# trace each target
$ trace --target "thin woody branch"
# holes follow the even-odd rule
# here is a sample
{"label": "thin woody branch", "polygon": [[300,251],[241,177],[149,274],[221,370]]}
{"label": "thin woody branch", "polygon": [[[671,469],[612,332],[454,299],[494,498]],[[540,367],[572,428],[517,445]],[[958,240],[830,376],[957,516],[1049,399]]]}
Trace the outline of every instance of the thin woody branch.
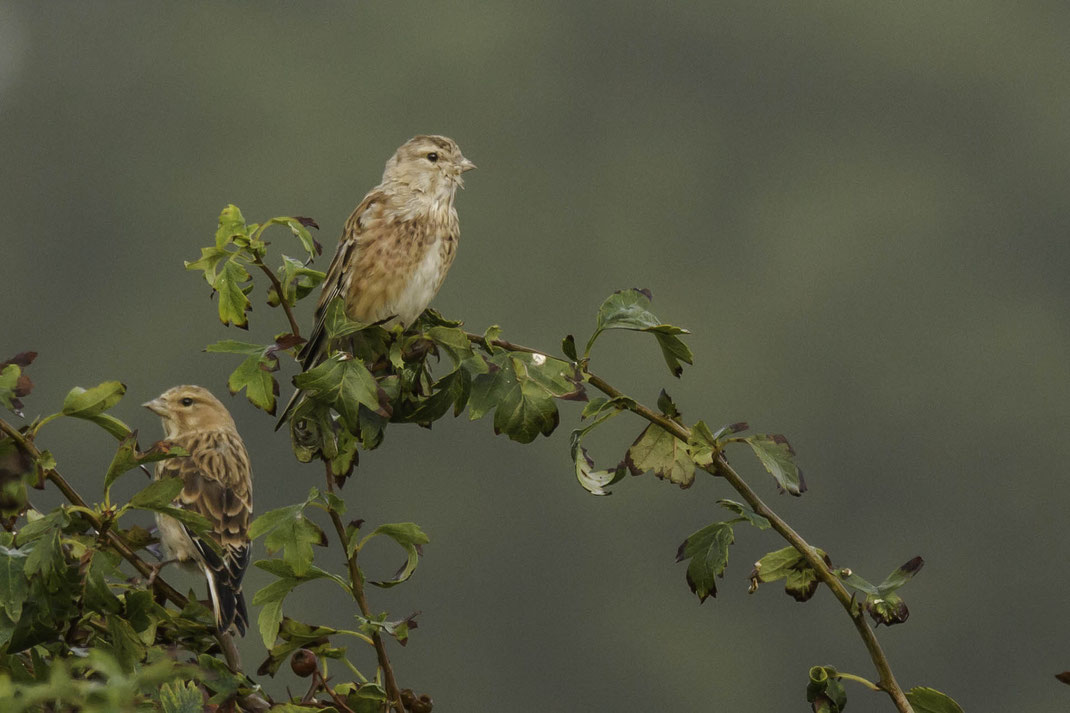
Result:
{"label": "thin woody branch", "polygon": [[[380,632],[376,630],[371,635],[379,666],[383,672],[387,695],[391,707],[395,708],[398,713],[405,713],[405,709],[392,667]],[[355,601],[356,601],[363,617],[370,619],[372,615],[364,590],[364,578],[358,567],[356,551],[346,559]],[[347,542],[345,527],[337,511],[332,507],[327,509],[344,552]],[[328,462],[326,466],[327,485],[330,492],[334,492],[333,482],[334,478]]]}
{"label": "thin woody branch", "polygon": [[[827,586],[846,611],[862,640],[879,675],[878,687],[889,695],[901,713],[912,713],[912,709],[903,690],[895,679],[888,660],[872,628],[866,620],[860,608],[853,607],[852,596],[811,545],[771,509],[727,462],[724,458],[719,456],[709,465],[700,467],[714,475],[723,477],[754,511],[768,520],[775,531],[798,551],[815,571],[819,580]],[[657,425],[685,443],[690,439],[690,429],[632,399],[623,399],[624,407],[646,420]],[[584,374],[590,384],[611,398],[624,397],[623,393],[601,378],[584,368]],[[491,344],[502,349],[553,356],[539,350],[495,338]],[[468,340],[486,347],[488,342],[482,335],[466,332]]]}
{"label": "thin woody branch", "polygon": [[253,264],[257,265],[268,277],[278,297],[280,304],[286,315],[290,325],[291,333],[296,337],[300,337],[300,330],[296,319],[290,306],[284,296],[282,286],[274,272],[264,263],[260,257],[257,257]]}

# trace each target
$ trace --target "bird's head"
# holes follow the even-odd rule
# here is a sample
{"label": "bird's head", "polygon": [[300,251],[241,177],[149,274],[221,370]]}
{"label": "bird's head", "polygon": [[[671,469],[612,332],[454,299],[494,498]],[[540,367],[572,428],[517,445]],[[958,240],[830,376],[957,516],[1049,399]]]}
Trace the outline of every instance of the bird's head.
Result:
{"label": "bird's head", "polygon": [[398,183],[407,185],[413,190],[435,197],[453,194],[457,186],[464,187],[461,174],[476,167],[472,161],[464,157],[455,141],[446,137],[434,135],[418,135],[403,144],[387,162],[383,176],[383,183]]}
{"label": "bird's head", "polygon": [[161,417],[166,437],[171,438],[186,432],[224,428],[236,428],[233,419],[224,405],[204,387],[189,385],[172,387],[155,399],[142,405]]}

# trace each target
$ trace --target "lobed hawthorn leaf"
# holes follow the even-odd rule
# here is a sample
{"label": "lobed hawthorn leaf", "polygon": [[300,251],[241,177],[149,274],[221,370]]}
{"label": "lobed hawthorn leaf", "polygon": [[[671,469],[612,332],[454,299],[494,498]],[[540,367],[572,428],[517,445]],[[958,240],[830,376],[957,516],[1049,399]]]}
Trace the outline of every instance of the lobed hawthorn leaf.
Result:
{"label": "lobed hawthorn leaf", "polygon": [[20,367],[14,364],[7,364],[0,371],[0,405],[20,416],[22,412],[22,404],[15,394],[18,382],[21,376],[21,371]]}
{"label": "lobed hawthorn leaf", "polygon": [[807,488],[800,469],[796,465],[794,460],[795,452],[786,438],[779,434],[767,435],[763,434],[748,437],[741,439],[751,447],[762,464],[774,478],[781,492],[787,492],[794,496],[800,496]]}
{"label": "lobed hawthorn leaf", "polygon": [[683,369],[682,362],[693,365],[693,354],[689,347],[675,335],[656,331],[654,333],[665,361],[671,373],[678,378],[682,375]]}
{"label": "lobed hawthorn leaf", "polygon": [[265,647],[270,650],[274,645],[277,639],[280,626],[283,619],[282,605],[284,601],[280,600],[270,601],[262,605],[257,620],[258,629]]}
{"label": "lobed hawthorn leaf", "polygon": [[0,362],[0,404],[22,418],[22,404],[21,398],[30,395],[34,385],[32,381],[24,371],[25,367],[29,366],[37,356],[36,352],[29,351],[17,354],[4,362]]}
{"label": "lobed hawthorn leaf", "polygon": [[716,577],[722,577],[727,563],[729,546],[734,542],[734,532],[730,522],[717,522],[700,529],[688,537],[680,546],[677,553],[676,561],[689,560],[686,578],[691,591],[698,596],[700,603],[710,596],[716,597]]}
{"label": "lobed hawthorn leaf", "polygon": [[218,306],[218,311],[221,322],[225,325],[232,325],[244,329],[248,329],[248,321],[246,313],[251,309],[251,304],[247,296],[248,292],[252,290],[251,277],[248,271],[232,256],[223,266],[212,285],[219,295]]}
{"label": "lobed hawthorn leaf", "polygon": [[[750,575],[752,592],[756,590],[759,584],[785,579],[785,592],[798,601],[806,601],[813,596],[819,583],[816,573],[799,551],[790,546],[764,555],[756,564]],[[826,553],[818,548],[814,548],[815,553],[824,560],[827,565],[832,564]]]}
{"label": "lobed hawthorn leaf", "polygon": [[239,208],[232,204],[228,204],[220,213],[217,230],[215,234],[215,246],[217,250],[223,250],[228,246],[234,237],[247,237],[248,232],[245,220]]}
{"label": "lobed hawthorn leaf", "polygon": [[171,458],[190,455],[186,450],[167,441],[158,441],[146,451],[137,451],[137,433],[133,432],[121,441],[116,453],[105,475],[104,484],[105,492],[109,491],[113,483],[123,474],[139,466]]}
{"label": "lobed hawthorn leaf", "polygon": [[672,398],[664,388],[660,392],[656,403],[660,411],[666,416],[671,419],[677,419],[681,414]]}
{"label": "lobed hawthorn leaf", "polygon": [[500,350],[490,359],[488,372],[477,376],[473,381],[468,403],[470,420],[475,420],[494,410],[494,429],[496,434],[504,433],[511,439],[521,443],[531,443],[540,433],[549,436],[559,423],[559,414],[554,401],[555,392],[562,394],[561,398],[577,396],[576,385],[568,381],[559,370],[561,364],[571,370],[573,366],[559,360],[546,359],[544,363],[527,357],[540,355],[521,356]]}
{"label": "lobed hawthorn leaf", "polygon": [[343,353],[337,353],[319,365],[294,377],[293,382],[296,387],[305,391],[309,397],[334,408],[352,433],[360,433],[359,408],[362,404],[373,412],[381,412],[380,397],[380,388],[375,379],[362,362]]}
{"label": "lobed hawthorn leaf", "polygon": [[16,541],[20,546],[31,542],[45,534],[50,530],[66,526],[70,520],[65,510],[59,507],[48,514],[30,520],[32,510],[27,511],[27,523],[19,529],[16,535]]}
{"label": "lobed hawthorn leaf", "polygon": [[[286,304],[293,306],[300,300],[304,298],[323,282],[326,276],[323,272],[308,267],[301,261],[282,255],[283,264],[278,268],[277,273],[278,280],[282,288]],[[276,292],[274,285],[270,285],[269,291],[268,305],[277,306],[281,303],[280,297]]]}
{"label": "lobed hawthorn leaf", "polygon": [[672,325],[662,323],[650,310],[651,292],[644,289],[632,288],[616,292],[604,301],[598,312],[596,328],[585,348],[584,358],[588,357],[598,336],[607,329],[625,329],[653,333],[657,339],[667,365],[674,376],[679,377],[682,372],[682,366],[680,362],[693,363],[693,353],[676,335],[689,334],[688,330]]}
{"label": "lobed hawthorn leaf", "polygon": [[551,396],[538,385],[527,379],[521,381],[514,378],[503,390],[494,415],[494,428],[495,434],[505,433],[510,439],[522,443],[531,443],[540,433],[547,437],[555,430],[559,422],[559,414]]}
{"label": "lobed hawthorn leaf", "polygon": [[719,499],[717,504],[739,515],[738,521],[745,521],[754,526],[760,530],[765,530],[771,527],[768,519],[756,513],[742,504],[729,499]]}
{"label": "lobed hawthorn leaf", "polygon": [[204,277],[207,283],[213,287],[218,278],[218,268],[220,263],[228,258],[233,254],[225,249],[217,247],[203,247],[201,250],[201,257],[194,261],[184,261],[185,268],[190,271],[200,270],[204,272]]}
{"label": "lobed hawthorn leaf", "polygon": [[690,430],[690,435],[687,445],[688,454],[697,465],[705,467],[711,465],[720,450],[720,445],[706,424],[702,421],[697,421]]}
{"label": "lobed hawthorn leaf", "polygon": [[0,610],[4,611],[12,621],[18,622],[22,614],[23,606],[29,596],[30,588],[24,569],[28,552],[18,549],[13,549],[6,546],[0,546]]}
{"label": "lobed hawthorn leaf", "polygon": [[807,699],[815,713],[840,713],[847,705],[846,691],[836,670],[832,667],[814,666],[809,671],[809,681],[807,687]]}
{"label": "lobed hawthorn leaf", "polygon": [[628,450],[625,459],[625,463],[633,475],[640,475],[651,469],[658,478],[668,480],[684,489],[688,488],[694,483],[695,463],[688,454],[687,445],[659,426],[651,423],[641,433]]}
{"label": "lobed hawthorn leaf", "polygon": [[887,576],[883,582],[878,587],[878,591],[882,595],[891,593],[905,585],[911,579],[917,574],[924,565],[924,561],[922,557],[916,556],[897,569]]}
{"label": "lobed hawthorn leaf", "polygon": [[326,534],[316,524],[304,517],[303,510],[307,502],[284,507],[270,511],[255,519],[250,527],[250,539],[265,535],[265,546],[270,555],[283,549],[283,559],[290,567],[295,578],[303,577],[311,570],[314,555],[312,545],[327,546]]}
{"label": "lobed hawthorn leaf", "polygon": [[[581,443],[582,439],[591,431],[621,412],[620,399],[611,400],[600,398],[590,402],[596,404],[589,414],[593,419],[590,423],[581,428],[573,430],[570,437],[571,451],[578,483],[592,494],[600,496],[612,494],[605,488],[620,481],[628,471],[626,464],[622,461],[612,470],[594,470],[594,463]],[[584,419],[588,414],[588,409],[584,408]]]}
{"label": "lobed hawthorn leaf", "polygon": [[162,713],[202,713],[204,709],[203,695],[201,691],[193,681],[186,681],[177,680],[163,683],[160,688],[159,698]]}
{"label": "lobed hawthorn leaf", "polygon": [[905,622],[909,616],[909,610],[902,598],[896,592],[883,595],[867,597],[863,604],[863,608],[868,612],[876,625],[883,623],[888,626]]}
{"label": "lobed hawthorn leaf", "polygon": [[963,709],[950,697],[943,693],[928,687],[915,687],[906,693],[907,699],[915,713],[964,713]]}
{"label": "lobed hawthorn leaf", "polygon": [[311,260],[322,254],[322,246],[314,239],[307,227],[313,227],[318,229],[318,225],[313,219],[298,217],[289,217],[285,219],[285,225],[289,227],[294,236],[298,238]]}
{"label": "lobed hawthorn leaf", "polygon": [[581,486],[594,495],[602,496],[612,494],[605,488],[622,480],[627,473],[627,468],[622,461],[614,470],[594,470],[594,462],[588,454],[586,449],[577,443],[573,446],[573,455],[577,479]]}
{"label": "lobed hawthorn leaf", "polygon": [[234,396],[244,388],[248,400],[255,406],[271,415],[275,415],[279,388],[278,382],[271,372],[278,370],[279,364],[277,357],[273,356],[266,357],[260,354],[249,356],[229,375],[227,384],[229,392]]}
{"label": "lobed hawthorn leaf", "polygon": [[463,410],[468,400],[471,389],[472,378],[469,372],[462,368],[458,368],[437,381],[434,386],[434,393],[425,398],[420,400],[416,408],[410,413],[402,415],[396,412],[394,420],[425,424],[429,425],[443,416],[452,408],[455,416]]}
{"label": "lobed hawthorn leaf", "polygon": [[177,520],[189,530],[198,536],[200,540],[218,554],[222,554],[222,548],[212,535],[212,524],[206,517],[196,512],[174,505],[173,500],[182,489],[183,481],[179,478],[168,477],[156,480],[133,496],[125,507],[146,510],[165,515]]}
{"label": "lobed hawthorn leaf", "polygon": [[574,335],[568,334],[562,341],[562,351],[571,361],[575,362],[579,361]]}
{"label": "lobed hawthorn leaf", "polygon": [[254,344],[231,339],[226,339],[213,344],[207,345],[204,349],[205,352],[214,353],[227,353],[247,355],[261,355],[265,353],[265,346],[258,344]]}
{"label": "lobed hawthorn leaf", "polygon": [[168,477],[155,480],[132,497],[128,503],[130,507],[155,511],[159,511],[159,509],[171,507],[174,499],[183,488],[184,484],[181,478]]}
{"label": "lobed hawthorn leaf", "polygon": [[350,319],[346,313],[344,300],[339,296],[329,302],[325,311],[323,322],[328,339],[333,340],[364,330],[370,326]]}
{"label": "lobed hawthorn leaf", "polygon": [[77,418],[90,419],[108,410],[118,403],[126,392],[126,385],[117,381],[107,381],[89,389],[78,387],[73,387],[64,399],[61,414]]}
{"label": "lobed hawthorn leaf", "polygon": [[361,544],[378,535],[383,535],[392,539],[406,551],[406,561],[396,573],[392,579],[376,581],[370,583],[383,588],[389,588],[402,583],[411,577],[417,565],[422,546],[429,543],[429,537],[414,523],[406,522],[381,525],[365,537]]}
{"label": "lobed hawthorn leaf", "polygon": [[867,595],[862,606],[871,616],[876,624],[883,623],[888,626],[905,622],[909,615],[909,609],[899,595],[894,592],[906,584],[923,566],[924,560],[920,557],[915,557],[890,574],[880,585],[874,585],[848,569],[841,569],[836,572],[837,576],[848,586]]}

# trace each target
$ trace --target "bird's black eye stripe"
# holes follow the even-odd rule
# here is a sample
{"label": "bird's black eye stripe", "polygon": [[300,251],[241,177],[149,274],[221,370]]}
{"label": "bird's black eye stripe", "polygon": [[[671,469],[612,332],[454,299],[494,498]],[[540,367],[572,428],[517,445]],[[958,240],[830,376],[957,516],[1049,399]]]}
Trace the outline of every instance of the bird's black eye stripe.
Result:
{"label": "bird's black eye stripe", "polygon": [[193,402],[193,399],[189,397],[186,397],[181,400],[181,404],[184,406],[191,406]]}
{"label": "bird's black eye stripe", "polygon": [[437,161],[438,159],[438,154],[435,152],[429,152],[426,157],[429,161],[433,163]]}

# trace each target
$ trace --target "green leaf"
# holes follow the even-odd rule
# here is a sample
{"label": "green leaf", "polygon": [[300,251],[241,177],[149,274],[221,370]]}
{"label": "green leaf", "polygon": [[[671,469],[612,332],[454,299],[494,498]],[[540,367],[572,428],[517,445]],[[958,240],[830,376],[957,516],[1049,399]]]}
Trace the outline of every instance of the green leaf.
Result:
{"label": "green leaf", "polygon": [[581,486],[593,495],[602,496],[612,494],[605,488],[622,480],[628,471],[624,463],[619,463],[614,470],[594,470],[594,462],[588,454],[585,448],[577,444],[573,449],[573,455],[577,479]]}
{"label": "green leaf", "polygon": [[879,593],[883,595],[892,593],[903,586],[918,573],[924,564],[924,560],[920,556],[916,556],[893,572],[887,576],[883,582],[878,587]]}
{"label": "green leaf", "polygon": [[502,391],[494,414],[494,430],[496,434],[504,433],[512,440],[522,443],[531,443],[540,433],[548,437],[559,423],[559,414],[551,396],[541,387],[529,379],[518,381],[514,376]]}
{"label": "green leaf", "polygon": [[685,489],[691,486],[694,480],[695,463],[688,454],[687,445],[656,424],[650,423],[642,432],[629,449],[625,458],[625,462],[632,473],[637,476],[651,469],[658,478],[669,480]]}
{"label": "green leaf", "polygon": [[186,269],[190,271],[199,270],[203,271],[206,282],[214,287],[217,280],[217,274],[219,263],[228,258],[232,253],[222,248],[214,247],[205,247],[201,249],[201,257],[194,261],[185,261],[184,264]]}
{"label": "green leaf", "polygon": [[[767,554],[758,561],[750,575],[752,592],[757,588],[759,583],[765,583],[785,579],[785,592],[798,601],[807,601],[816,590],[819,582],[817,574],[800,552],[791,546]],[[821,550],[814,547],[814,552],[828,564],[830,558]]]}
{"label": "green leaf", "polygon": [[293,382],[300,389],[304,390],[310,398],[331,406],[337,411],[351,432],[359,434],[359,407],[361,403],[373,412],[380,410],[379,389],[375,379],[362,362],[339,353],[313,368],[294,377]]}
{"label": "green leaf", "polygon": [[391,580],[371,581],[374,585],[385,588],[393,587],[409,579],[415,571],[421,551],[421,547],[429,542],[428,536],[414,523],[408,522],[381,525],[365,537],[361,542],[360,547],[371,538],[380,535],[386,536],[398,543],[406,551],[406,561]]}
{"label": "green leaf", "polygon": [[691,429],[687,447],[689,455],[696,464],[703,467],[711,465],[717,454],[720,450],[720,446],[707,425],[702,421],[698,421]]}
{"label": "green leaf", "polygon": [[122,421],[107,413],[101,413],[86,419],[96,424],[120,441],[128,437],[132,432],[129,426]]}
{"label": "green leaf", "polygon": [[206,346],[204,351],[212,353],[228,353],[250,355],[262,355],[266,352],[266,348],[262,345],[249,343],[230,339],[226,339],[216,343]]}
{"label": "green leaf", "polygon": [[107,493],[112,485],[121,475],[139,466],[171,458],[190,455],[183,448],[165,441],[156,442],[148,451],[141,452],[137,451],[137,435],[132,433],[121,442],[105,475],[104,486]]}
{"label": "green leaf", "polygon": [[511,355],[511,360],[518,378],[531,380],[540,386],[549,395],[559,399],[586,401],[587,399],[581,376],[576,366],[567,362],[539,354],[518,352]]}
{"label": "green leaf", "polygon": [[571,361],[576,362],[579,360],[574,336],[570,334],[562,340],[562,351]]}
{"label": "green leaf", "polygon": [[218,227],[215,236],[215,245],[218,250],[224,249],[235,236],[243,237],[247,236],[246,222],[240,210],[234,204],[228,204],[221,212],[218,221]]}
{"label": "green leaf", "polygon": [[657,338],[667,364],[674,375],[679,376],[682,370],[680,362],[692,363],[693,358],[690,350],[676,335],[690,333],[686,329],[662,323],[650,310],[650,291],[633,288],[616,292],[604,301],[599,310],[596,329],[590,338],[585,348],[584,359],[589,356],[595,341],[602,332],[608,329],[625,329],[653,333]]}
{"label": "green leaf", "polygon": [[353,334],[367,328],[368,325],[350,319],[346,313],[344,300],[340,297],[335,297],[328,305],[324,315],[324,328],[330,340],[336,339]]}
{"label": "green leaf", "polygon": [[12,621],[18,621],[21,617],[23,606],[29,595],[29,585],[24,569],[28,553],[19,549],[13,549],[0,545],[0,607]]}
{"label": "green leaf", "polygon": [[265,547],[270,554],[284,550],[284,559],[296,578],[304,577],[311,569],[314,555],[312,545],[326,546],[327,540],[326,535],[318,526],[303,515],[303,510],[307,503],[304,503],[277,509],[264,514],[254,520],[250,529],[250,537],[254,539],[265,534]]}
{"label": "green leaf", "polygon": [[27,524],[20,528],[16,534],[16,541],[20,546],[32,542],[53,529],[64,527],[69,521],[66,511],[60,507],[47,514],[30,520],[30,516],[37,512],[32,510],[27,511]]}
{"label": "green leaf", "polygon": [[126,386],[119,381],[108,381],[100,384],[88,390],[80,387],[74,387],[65,398],[62,409],[63,415],[80,418],[90,419],[108,410],[120,401],[126,391]]}
{"label": "green leaf", "polygon": [[202,713],[204,709],[203,697],[201,691],[193,681],[182,681],[178,680],[161,684],[159,698],[163,713]]}
{"label": "green leaf", "polygon": [[299,221],[290,217],[284,219],[286,227],[289,227],[294,236],[298,238],[310,259],[314,259],[321,251],[308,229]]}
{"label": "green leaf", "polygon": [[618,291],[605,300],[599,309],[597,320],[598,330],[611,329],[626,329],[642,331],[656,331],[668,334],[687,334],[689,330],[662,323],[649,309],[651,300],[649,291],[633,288]]}
{"label": "green leaf", "polygon": [[748,437],[742,439],[752,448],[762,464],[774,478],[780,490],[785,491],[797,497],[807,490],[801,471],[794,462],[795,452],[785,437],[779,434],[767,435],[762,434]]}
{"label": "green leaf", "polygon": [[689,347],[675,335],[655,331],[654,333],[666,363],[671,373],[676,377],[680,377],[683,370],[681,363],[693,364],[693,354]]}
{"label": "green leaf", "polygon": [[18,414],[21,410],[14,404],[18,399],[15,393],[21,373],[20,367],[15,364],[9,364],[0,369],[0,405],[9,410]]}
{"label": "green leaf", "polygon": [[228,389],[233,396],[243,389],[246,389],[246,396],[251,403],[262,410],[272,415],[276,413],[276,398],[279,393],[279,386],[271,371],[278,369],[278,360],[274,357],[265,357],[260,354],[248,356],[228,377]]}
{"label": "green leaf", "polygon": [[764,517],[759,515],[742,504],[732,500],[726,499],[717,500],[717,504],[739,515],[740,519],[747,522],[761,530],[770,529],[770,522]]}
{"label": "green leaf", "polygon": [[709,596],[716,596],[716,577],[723,576],[728,557],[728,549],[734,540],[733,528],[729,522],[717,522],[700,529],[688,537],[680,546],[677,553],[676,561],[689,560],[686,578],[691,591],[697,595],[701,603]]}
{"label": "green leaf", "polygon": [[282,610],[282,599],[274,601],[271,601],[263,605],[258,616],[258,628],[266,649],[271,649],[277,638],[280,625],[283,617]]}
{"label": "green leaf", "polygon": [[812,709],[818,713],[840,713],[846,706],[846,691],[836,670],[831,667],[814,666],[810,669],[807,690],[807,701],[812,704]]}
{"label": "green leaf", "polygon": [[133,496],[128,503],[131,507],[156,511],[171,507],[173,500],[183,488],[183,481],[179,478],[162,478],[154,481]]}
{"label": "green leaf", "polygon": [[247,328],[248,324],[246,313],[252,308],[247,295],[253,285],[243,286],[252,279],[245,267],[232,258],[224,264],[213,285],[219,294],[218,309],[220,320],[225,325],[233,325],[237,327]]}
{"label": "green leaf", "polygon": [[864,609],[870,614],[876,625],[883,623],[888,626],[905,622],[909,616],[909,610],[902,598],[897,593],[890,593],[879,596],[868,596],[863,604]]}
{"label": "green leaf", "polygon": [[[287,304],[293,306],[299,300],[305,297],[324,281],[325,273],[306,266],[301,261],[282,255],[283,264],[278,270],[278,276]],[[279,304],[278,296],[274,294],[274,286],[271,286],[269,294],[269,303],[273,306]]]}
{"label": "green leaf", "polygon": [[666,416],[671,419],[677,419],[681,414],[676,405],[665,389],[662,389],[657,400],[657,405],[660,411]]}
{"label": "green leaf", "polygon": [[962,708],[949,696],[934,689],[926,687],[913,687],[906,695],[907,699],[915,713],[964,713]]}

